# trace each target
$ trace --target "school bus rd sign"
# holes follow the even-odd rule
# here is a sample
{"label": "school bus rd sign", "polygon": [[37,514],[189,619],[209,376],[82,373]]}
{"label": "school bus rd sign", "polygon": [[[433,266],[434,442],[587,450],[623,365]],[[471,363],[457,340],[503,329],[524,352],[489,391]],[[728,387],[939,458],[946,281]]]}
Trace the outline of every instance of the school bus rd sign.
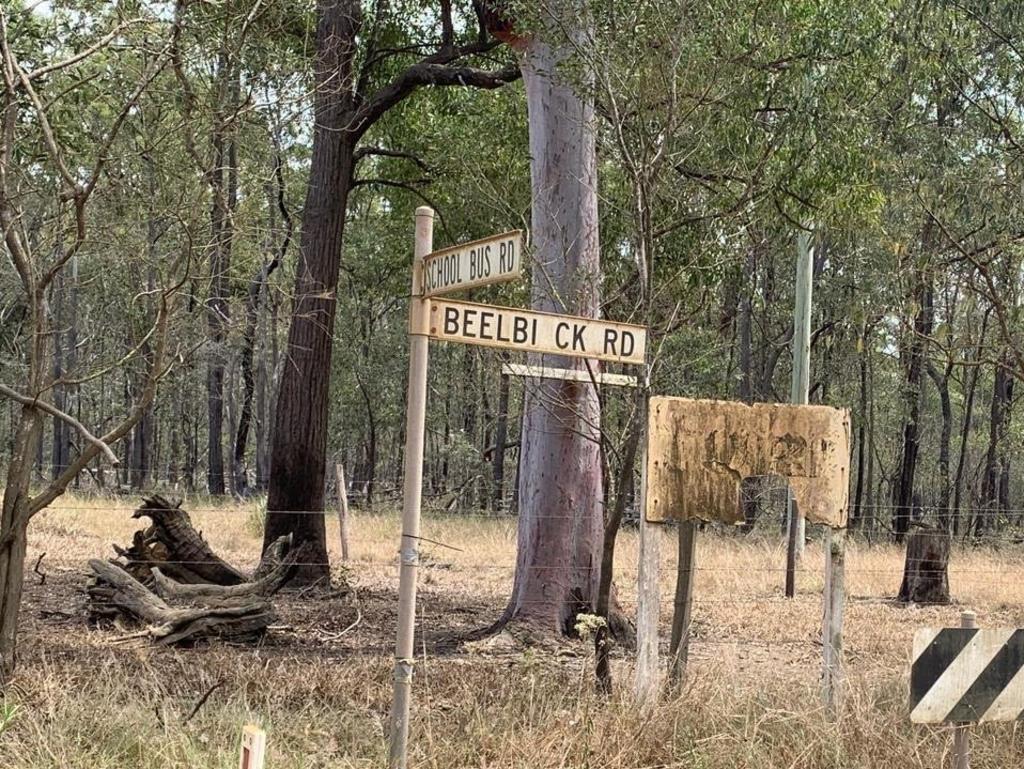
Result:
{"label": "school bus rd sign", "polygon": [[423,262],[423,296],[438,295],[479,286],[505,282],[520,278],[522,274],[523,231],[516,230],[436,251],[426,256]]}
{"label": "school bus rd sign", "polygon": [[471,303],[432,299],[429,303],[429,336],[440,340],[542,353],[594,359],[630,364],[641,364],[645,361],[646,329],[642,326],[564,315]]}

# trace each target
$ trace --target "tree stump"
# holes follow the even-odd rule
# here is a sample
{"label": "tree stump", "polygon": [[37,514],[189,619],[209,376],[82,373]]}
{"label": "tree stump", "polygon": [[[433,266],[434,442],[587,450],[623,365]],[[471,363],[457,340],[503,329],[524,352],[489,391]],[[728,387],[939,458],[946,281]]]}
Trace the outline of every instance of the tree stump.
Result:
{"label": "tree stump", "polygon": [[92,560],[88,562],[94,577],[88,587],[90,621],[99,622],[121,619],[145,626],[138,636],[146,636],[161,645],[187,643],[211,637],[245,640],[258,640],[277,617],[268,598],[278,591],[295,571],[296,565],[310,558],[307,546],[291,549],[291,536],[280,537],[266,550],[259,566],[251,579],[215,555],[178,502],[173,503],[160,496],[145,498],[133,518],[150,517],[154,523],[142,531],[136,531],[130,548],[113,547],[120,558],[111,562]]}
{"label": "tree stump", "polygon": [[906,555],[904,573],[897,600],[903,603],[934,604],[948,604],[950,600],[948,576],[948,566],[951,548],[951,538],[948,533],[934,526],[923,524],[916,524],[914,529],[907,539]]}
{"label": "tree stump", "polygon": [[144,530],[135,533],[131,547],[125,549],[114,545],[114,549],[126,562],[123,566],[128,573],[141,582],[148,583],[151,570],[157,566],[168,576],[181,583],[203,583],[221,585],[237,585],[247,581],[247,577],[213,553],[200,532],[195,529],[187,512],[181,509],[181,501],[172,502],[159,495],[144,498],[141,507],[134,512],[133,518],[151,518],[152,524]]}

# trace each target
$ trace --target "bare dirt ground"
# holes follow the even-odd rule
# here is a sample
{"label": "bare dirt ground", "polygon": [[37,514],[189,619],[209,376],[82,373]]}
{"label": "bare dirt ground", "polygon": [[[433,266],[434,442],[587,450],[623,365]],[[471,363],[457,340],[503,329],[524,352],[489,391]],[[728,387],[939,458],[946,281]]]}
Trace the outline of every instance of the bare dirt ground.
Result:
{"label": "bare dirt ground", "polygon": [[[907,662],[914,629],[958,623],[961,608],[975,609],[981,626],[1024,626],[1024,545],[955,550],[951,572],[953,607],[902,608],[890,603],[900,581],[902,554],[890,545],[851,544],[847,559],[846,668],[843,715],[835,724],[826,718],[819,699],[822,552],[809,544],[794,601],[782,598],[784,549],[775,534],[702,533],[698,553],[692,662],[687,682],[650,711],[640,711],[628,696],[632,672],[629,652],[616,651],[614,695],[605,699],[593,693],[591,647],[579,642],[526,649],[504,637],[455,651],[439,651],[433,641],[487,625],[500,614],[510,586],[515,559],[515,520],[428,516],[420,598],[421,660],[414,685],[413,764],[418,767],[599,767],[800,768],[878,767],[935,769],[949,764],[950,730],[911,726],[906,714]],[[65,498],[32,525],[19,674],[0,711],[15,714],[0,735],[0,768],[235,767],[240,726],[255,721],[268,730],[268,767],[378,767],[384,765],[396,604],[398,517],[394,511],[354,515],[351,559],[338,573],[350,586],[348,593],[290,593],[277,598],[281,623],[258,648],[212,644],[177,650],[152,647],[125,628],[93,630],[85,622],[86,559],[112,556],[110,542],[126,543],[139,523],[130,519],[134,499]],[[241,569],[255,566],[261,540],[255,506],[190,499],[184,504],[217,552]],[[991,724],[974,730],[974,769],[1024,766],[1024,727]],[[635,609],[636,536],[626,530],[618,548],[616,578],[621,604],[628,613]],[[662,635],[668,635],[675,564],[674,532],[666,529],[662,543]],[[336,539],[336,522],[328,519],[329,538]]]}

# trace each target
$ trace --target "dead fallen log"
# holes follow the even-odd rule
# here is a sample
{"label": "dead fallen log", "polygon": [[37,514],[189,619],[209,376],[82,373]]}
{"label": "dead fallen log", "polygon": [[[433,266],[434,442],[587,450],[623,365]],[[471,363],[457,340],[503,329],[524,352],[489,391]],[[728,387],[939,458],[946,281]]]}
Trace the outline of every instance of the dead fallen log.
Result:
{"label": "dead fallen log", "polygon": [[119,557],[112,561],[90,560],[93,577],[88,587],[90,621],[95,623],[114,620],[127,620],[131,624],[141,623],[146,628],[133,637],[148,637],[161,644],[185,643],[212,637],[248,640],[258,639],[277,618],[269,598],[284,586],[298,564],[309,557],[306,547],[291,549],[291,536],[280,537],[266,551],[251,579],[215,555],[180,504],[156,495],[145,499],[133,518],[149,517],[153,524],[135,534],[130,548],[113,547]]}
{"label": "dead fallen log", "polygon": [[211,637],[235,640],[256,640],[266,632],[267,627],[278,619],[271,603],[264,598],[253,595],[244,595],[199,601],[200,605],[177,608],[170,605],[116,564],[92,558],[88,564],[97,578],[88,590],[91,604],[115,609],[118,614],[137,620],[146,626],[142,633],[162,645],[192,642]]}

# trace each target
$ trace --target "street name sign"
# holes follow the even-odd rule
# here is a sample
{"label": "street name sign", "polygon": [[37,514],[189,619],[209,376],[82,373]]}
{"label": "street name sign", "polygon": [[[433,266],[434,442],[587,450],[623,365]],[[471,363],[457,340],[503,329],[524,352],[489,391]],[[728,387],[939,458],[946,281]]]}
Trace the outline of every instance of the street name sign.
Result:
{"label": "street name sign", "polygon": [[931,628],[919,630],[914,639],[910,683],[910,716],[913,723],[970,723],[1024,720],[1024,629]]}
{"label": "street name sign", "polygon": [[515,280],[522,276],[524,238],[522,230],[515,230],[433,252],[423,259],[423,296],[433,296],[470,288]]}
{"label": "street name sign", "polygon": [[471,303],[432,299],[429,303],[429,336],[440,340],[533,352],[587,358],[629,364],[643,364],[646,345],[646,327],[587,318]]}

